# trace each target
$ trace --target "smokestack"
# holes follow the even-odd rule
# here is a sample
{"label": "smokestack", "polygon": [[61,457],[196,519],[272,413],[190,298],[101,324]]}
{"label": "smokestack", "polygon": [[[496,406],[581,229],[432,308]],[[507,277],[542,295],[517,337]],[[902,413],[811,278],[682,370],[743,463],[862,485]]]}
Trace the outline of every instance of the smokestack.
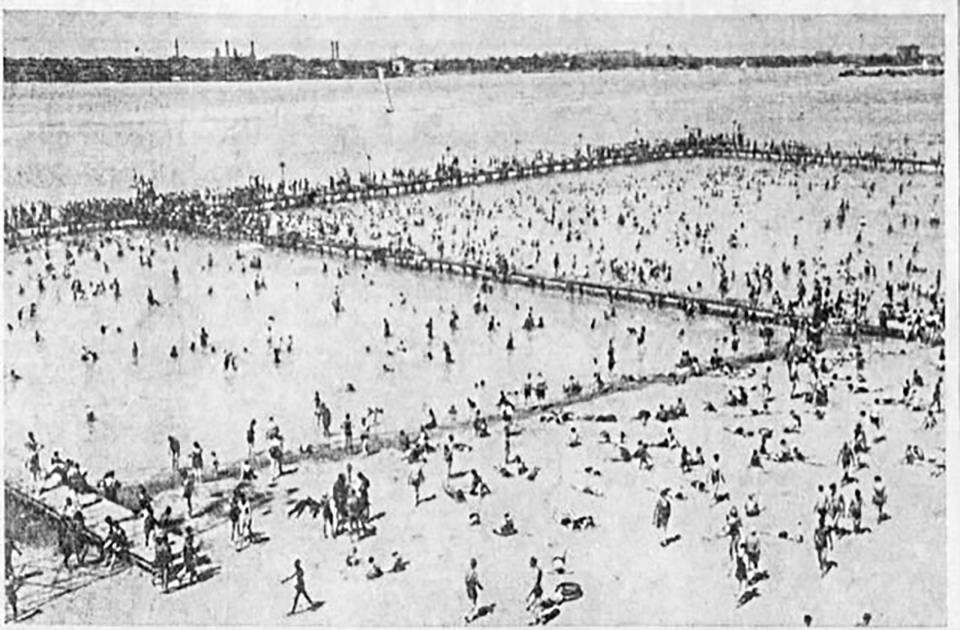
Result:
{"label": "smokestack", "polygon": [[238,57],[238,52],[235,46],[233,49],[233,56],[236,60]]}
{"label": "smokestack", "polygon": [[175,57],[178,58],[179,56],[179,45],[178,40],[179,39],[175,38]]}
{"label": "smokestack", "polygon": [[215,59],[219,59],[220,57],[220,51],[219,47],[215,47]]}
{"label": "smokestack", "polygon": [[230,54],[230,50],[229,41],[225,40],[224,52],[224,56],[228,58],[229,58]]}
{"label": "smokestack", "polygon": [[250,40],[250,56],[251,60],[255,60],[255,48],[254,41]]}
{"label": "smokestack", "polygon": [[330,49],[331,61],[335,61],[336,57],[335,42],[331,40],[330,43]]}
{"label": "smokestack", "polygon": [[339,61],[340,59],[340,43],[338,39],[335,43],[336,55],[336,60]]}

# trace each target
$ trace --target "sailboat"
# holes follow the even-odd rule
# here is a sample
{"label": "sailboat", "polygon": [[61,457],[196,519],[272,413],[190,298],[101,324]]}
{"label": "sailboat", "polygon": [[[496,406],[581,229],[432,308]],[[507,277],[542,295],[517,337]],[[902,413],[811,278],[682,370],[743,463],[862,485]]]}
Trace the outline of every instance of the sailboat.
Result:
{"label": "sailboat", "polygon": [[384,76],[383,69],[379,66],[377,70],[379,81],[383,89],[386,101],[385,111],[389,114],[394,112],[394,108],[388,87],[385,81]]}

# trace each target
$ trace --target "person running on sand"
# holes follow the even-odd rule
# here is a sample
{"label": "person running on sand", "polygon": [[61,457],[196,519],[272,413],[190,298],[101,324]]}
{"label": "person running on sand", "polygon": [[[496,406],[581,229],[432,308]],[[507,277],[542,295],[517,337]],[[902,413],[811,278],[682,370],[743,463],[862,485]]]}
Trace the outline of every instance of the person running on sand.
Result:
{"label": "person running on sand", "polygon": [[302,595],[312,609],[316,605],[310,597],[306,590],[304,580],[304,572],[301,566],[300,558],[294,561],[294,572],[289,576],[281,580],[281,584],[286,583],[293,579],[296,580],[294,585],[295,591],[292,608],[287,616],[294,614],[301,595]]}

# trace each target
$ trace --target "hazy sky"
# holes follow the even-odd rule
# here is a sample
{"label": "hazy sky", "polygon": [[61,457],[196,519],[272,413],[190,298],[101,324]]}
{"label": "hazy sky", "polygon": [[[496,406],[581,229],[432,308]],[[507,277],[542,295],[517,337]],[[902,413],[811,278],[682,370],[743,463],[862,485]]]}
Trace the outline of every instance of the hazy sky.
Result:
{"label": "hazy sky", "polygon": [[943,52],[943,19],[939,16],[910,15],[702,16],[591,15],[527,16],[415,16],[229,15],[174,13],[4,11],[3,55],[64,57],[127,56],[167,57],[173,54],[173,38],[179,38],[181,55],[209,56],[227,40],[242,54],[248,53],[250,40],[255,40],[258,56],[289,52],[303,57],[328,57],[330,39],[339,39],[342,58],[385,58],[396,54],[429,58],[525,54],[548,51],[578,51],[604,49],[631,49],[664,55],[668,45],[675,54],[723,54],[810,53],[821,48],[837,52],[887,52],[904,43],[918,43],[926,51]]}

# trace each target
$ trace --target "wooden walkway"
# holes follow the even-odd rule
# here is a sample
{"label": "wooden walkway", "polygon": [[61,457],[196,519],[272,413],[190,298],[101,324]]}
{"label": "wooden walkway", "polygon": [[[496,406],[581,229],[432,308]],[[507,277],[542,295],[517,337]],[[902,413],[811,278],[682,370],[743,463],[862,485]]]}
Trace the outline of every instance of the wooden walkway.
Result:
{"label": "wooden walkway", "polygon": [[[327,255],[337,255],[373,263],[390,264],[415,271],[454,274],[471,278],[577,295],[600,297],[614,301],[646,304],[653,308],[670,308],[690,311],[695,314],[733,318],[754,323],[781,326],[793,326],[808,318],[777,311],[742,300],[730,298],[725,299],[688,295],[678,293],[555,276],[548,276],[517,270],[504,271],[467,262],[428,257],[414,251],[399,251],[388,248],[329,240],[303,242],[268,238],[264,245],[318,252]],[[834,319],[828,323],[831,332],[847,336],[858,335],[883,338],[903,338],[906,332],[895,323],[884,327],[873,324],[843,319]]]}
{"label": "wooden walkway", "polygon": [[[84,534],[101,546],[106,539],[108,530],[105,520],[109,515],[124,531],[130,544],[128,551],[130,563],[153,574],[153,553],[145,547],[141,520],[130,510],[126,507],[108,500],[98,493],[92,492],[78,495],[80,508],[85,518]],[[65,524],[66,520],[61,511],[68,497],[74,498],[74,493],[63,485],[44,491],[38,495],[15,480],[6,479],[5,484],[5,492],[12,496],[13,502],[23,509],[30,510],[47,520],[53,521],[59,524]],[[182,539],[168,531],[172,549],[175,555],[182,549]],[[14,507],[8,499],[6,507],[8,510]]]}
{"label": "wooden walkway", "polygon": [[[235,207],[228,193],[220,194],[205,202],[207,211],[250,213],[269,211],[295,210],[445,191],[468,187],[544,177],[558,174],[592,171],[616,167],[686,159],[706,158],[745,161],[750,160],[806,166],[868,169],[876,171],[900,173],[907,172],[945,174],[944,160],[925,160],[872,153],[802,149],[753,149],[749,138],[743,145],[736,145],[730,142],[706,141],[683,147],[683,140],[652,146],[641,146],[631,142],[599,148],[596,155],[563,156],[523,162],[506,163],[496,168],[463,170],[444,176],[422,176],[395,181],[330,188],[318,187],[300,194],[274,194],[251,205]],[[124,219],[107,224],[101,221],[72,227],[73,232],[137,226],[138,220]],[[68,231],[63,224],[44,225],[42,233],[51,235]],[[16,233],[27,238],[41,234],[41,228],[19,228]]]}

